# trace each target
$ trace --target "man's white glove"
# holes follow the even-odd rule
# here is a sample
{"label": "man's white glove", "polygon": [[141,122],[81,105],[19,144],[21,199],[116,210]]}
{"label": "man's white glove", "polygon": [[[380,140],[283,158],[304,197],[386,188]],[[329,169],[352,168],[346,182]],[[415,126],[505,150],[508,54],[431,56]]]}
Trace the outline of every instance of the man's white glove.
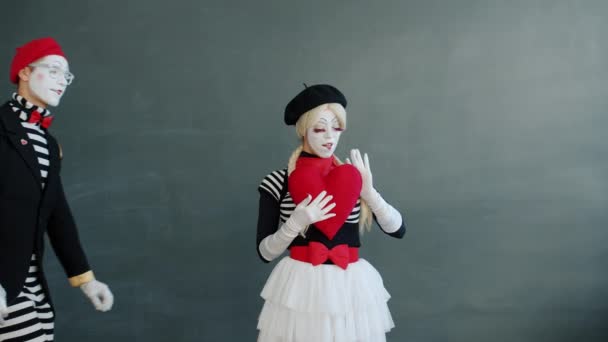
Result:
{"label": "man's white glove", "polygon": [[101,282],[94,279],[91,281],[81,285],[80,287],[83,292],[89,299],[97,310],[104,312],[109,311],[112,307],[114,300],[113,295],[109,288],[106,284]]}
{"label": "man's white glove", "polygon": [[351,152],[351,158],[346,158],[346,163],[351,164],[360,171],[362,179],[362,184],[361,197],[368,205],[375,216],[378,223],[382,230],[388,233],[397,232],[403,223],[401,214],[383,199],[380,195],[373,187],[373,180],[369,160],[367,152],[362,159],[359,149],[353,149]]}
{"label": "man's white glove", "polygon": [[272,260],[283,253],[296,236],[305,230],[309,225],[335,216],[335,214],[329,212],[335,207],[335,203],[327,204],[334,196],[328,195],[326,191],[322,191],[313,201],[311,195],[308,195],[303,201],[298,204],[289,218],[274,234],[268,236],[261,241],[258,248],[261,255],[268,261]]}

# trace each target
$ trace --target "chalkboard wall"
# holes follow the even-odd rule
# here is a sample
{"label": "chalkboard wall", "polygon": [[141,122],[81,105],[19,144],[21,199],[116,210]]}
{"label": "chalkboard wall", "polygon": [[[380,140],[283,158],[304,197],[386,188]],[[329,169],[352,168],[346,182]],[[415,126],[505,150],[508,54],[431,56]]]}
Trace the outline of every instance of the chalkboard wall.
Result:
{"label": "chalkboard wall", "polygon": [[389,304],[397,326],[388,336],[388,341],[608,341],[608,161],[606,135],[608,128],[608,2],[599,0],[251,1],[153,0],[108,1],[20,1],[5,2],[0,29],[0,64],[6,67],[1,92],[7,100],[14,89],[7,79],[14,48],[36,37],[53,36],[62,44],[76,78],[57,109],[53,130],[64,149],[63,179],[89,258],[99,279],[110,284],[116,298],[115,308],[108,314],[96,313],[79,290],[70,288],[52,252],[47,252],[46,266],[57,309],[56,341],[254,341],[263,285],[274,264],[261,263],[255,250],[258,184],[268,172],[284,167],[298,142],[293,129],[282,124],[283,106],[307,84],[330,83],[342,90],[348,98],[348,126],[336,153],[344,158],[352,147],[369,153],[376,187],[405,217],[409,228],[404,240],[393,240],[375,229],[363,236],[362,255],[381,272],[392,298]]}

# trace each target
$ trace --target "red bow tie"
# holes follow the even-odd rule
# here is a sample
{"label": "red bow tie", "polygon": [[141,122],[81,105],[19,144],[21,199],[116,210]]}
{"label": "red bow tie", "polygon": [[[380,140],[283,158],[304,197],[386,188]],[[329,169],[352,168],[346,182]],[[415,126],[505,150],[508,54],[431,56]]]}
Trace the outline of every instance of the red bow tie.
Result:
{"label": "red bow tie", "polygon": [[349,263],[350,259],[349,249],[347,244],[341,244],[329,249],[323,244],[318,242],[309,242],[309,251],[310,261],[313,266],[319,265],[323,263],[329,259],[336,265],[342,268],[342,269],[346,269]]}
{"label": "red bow tie", "polygon": [[53,116],[51,115],[45,116],[43,117],[40,112],[39,113],[37,110],[32,112],[28,121],[29,123],[38,124],[42,127],[46,129],[50,126],[53,120]]}

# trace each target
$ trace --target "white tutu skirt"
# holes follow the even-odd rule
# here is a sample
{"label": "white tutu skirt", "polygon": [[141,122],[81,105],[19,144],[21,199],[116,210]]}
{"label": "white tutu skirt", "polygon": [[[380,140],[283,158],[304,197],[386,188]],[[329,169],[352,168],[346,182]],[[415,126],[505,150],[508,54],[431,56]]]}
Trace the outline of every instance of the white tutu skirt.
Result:
{"label": "white tutu skirt", "polygon": [[362,258],[351,264],[344,270],[335,265],[325,264],[317,266],[285,257],[274,268],[263,289],[261,295],[265,302],[258,321],[258,342],[385,342],[385,334],[395,326],[387,305],[390,296],[384,287],[382,279],[377,270]]}

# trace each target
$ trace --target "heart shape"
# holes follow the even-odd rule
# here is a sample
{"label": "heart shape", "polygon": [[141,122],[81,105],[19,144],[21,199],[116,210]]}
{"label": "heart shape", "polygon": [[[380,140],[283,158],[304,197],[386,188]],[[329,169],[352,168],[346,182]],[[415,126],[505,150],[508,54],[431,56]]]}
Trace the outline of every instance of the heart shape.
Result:
{"label": "heart shape", "polygon": [[288,178],[288,189],[295,203],[298,204],[302,201],[310,194],[313,199],[324,190],[334,198],[329,202],[337,204],[331,212],[337,214],[333,217],[313,224],[326,236],[332,240],[352,212],[361,193],[362,181],[360,173],[354,166],[347,164],[336,166],[324,175],[324,171],[314,165],[307,164],[303,165],[297,165],[295,169]]}

